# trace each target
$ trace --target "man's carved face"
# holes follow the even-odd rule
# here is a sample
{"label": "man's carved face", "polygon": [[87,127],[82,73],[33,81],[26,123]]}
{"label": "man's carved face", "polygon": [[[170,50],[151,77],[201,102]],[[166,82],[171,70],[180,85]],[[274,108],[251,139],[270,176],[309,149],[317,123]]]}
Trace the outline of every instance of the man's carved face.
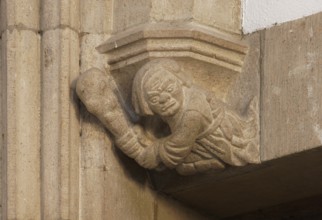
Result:
{"label": "man's carved face", "polygon": [[155,74],[150,78],[149,78],[144,86],[145,93],[145,97],[150,108],[153,112],[161,116],[167,117],[175,115],[180,109],[182,105],[183,101],[183,92],[182,83],[178,79],[178,78],[171,73],[163,70]]}

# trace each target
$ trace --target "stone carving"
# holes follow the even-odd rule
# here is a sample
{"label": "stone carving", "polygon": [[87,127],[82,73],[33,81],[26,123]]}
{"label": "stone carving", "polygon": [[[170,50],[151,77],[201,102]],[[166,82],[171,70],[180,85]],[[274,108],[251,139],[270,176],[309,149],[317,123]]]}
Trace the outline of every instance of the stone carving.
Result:
{"label": "stone carving", "polygon": [[160,170],[166,168],[175,169],[183,176],[214,169],[222,169],[228,165],[241,166],[251,163],[259,163],[258,128],[258,114],[256,98],[251,101],[245,115],[240,115],[233,111],[224,103],[215,98],[213,94],[196,87],[189,81],[182,77],[181,68],[176,61],[169,59],[155,59],[144,65],[136,74],[133,82],[132,95],[132,103],[136,114],[143,116],[158,116],[169,126],[171,134],[163,138],[156,138],[148,134],[147,128],[142,125],[131,122],[123,109],[112,77],[97,69],[91,69],[81,75],[77,82],[76,90],[79,97],[86,107],[88,111],[95,115],[114,136],[116,145],[128,156],[132,158],[144,168]]}

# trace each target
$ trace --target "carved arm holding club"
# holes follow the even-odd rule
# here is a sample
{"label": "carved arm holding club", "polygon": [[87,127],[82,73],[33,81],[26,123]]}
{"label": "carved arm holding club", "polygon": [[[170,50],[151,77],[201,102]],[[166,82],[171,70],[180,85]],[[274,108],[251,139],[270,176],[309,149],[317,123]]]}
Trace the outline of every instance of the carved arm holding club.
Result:
{"label": "carved arm holding club", "polygon": [[136,160],[138,164],[139,164],[145,168],[151,169],[155,168],[159,165],[160,160],[156,151],[156,147],[144,136],[140,127],[131,123],[126,116],[118,99],[117,89],[112,77],[105,74],[98,69],[94,68],[87,71],[80,76],[77,82],[76,89],[77,95],[84,104],[89,112],[96,116],[111,133],[115,138],[116,145],[128,156]]}

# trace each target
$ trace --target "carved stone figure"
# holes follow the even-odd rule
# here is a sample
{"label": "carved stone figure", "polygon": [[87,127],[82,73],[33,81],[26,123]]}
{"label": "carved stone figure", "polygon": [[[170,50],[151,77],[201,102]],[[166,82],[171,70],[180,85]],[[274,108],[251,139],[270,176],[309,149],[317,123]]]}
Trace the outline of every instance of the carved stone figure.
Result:
{"label": "carved stone figure", "polygon": [[125,154],[134,159],[142,166],[148,169],[160,169],[164,166],[171,169],[176,169],[181,175],[187,175],[214,169],[223,169],[226,165],[241,166],[251,163],[259,163],[258,128],[258,115],[256,99],[252,99],[244,117],[233,111],[224,103],[215,98],[213,94],[196,87],[182,77],[181,68],[176,61],[169,59],[155,59],[144,65],[136,74],[133,82],[132,95],[132,103],[137,114],[143,116],[159,116],[170,128],[171,134],[163,138],[152,138],[146,134],[145,129],[141,124],[134,125],[127,117],[120,104],[112,77],[106,75],[98,69],[91,69],[80,76],[77,83],[77,94],[88,110],[97,117],[114,136],[116,144]]}

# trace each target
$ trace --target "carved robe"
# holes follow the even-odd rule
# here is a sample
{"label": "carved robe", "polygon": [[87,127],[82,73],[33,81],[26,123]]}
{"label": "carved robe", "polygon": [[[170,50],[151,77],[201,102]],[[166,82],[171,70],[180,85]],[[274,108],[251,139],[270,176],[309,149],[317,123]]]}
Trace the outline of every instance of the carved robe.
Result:
{"label": "carved robe", "polygon": [[[258,154],[256,134],[258,130],[257,127],[257,120],[255,119],[256,115],[250,112],[250,118],[244,119],[241,118],[231,111],[222,103],[218,101],[210,103],[203,92],[193,88],[186,89],[186,98],[183,109],[176,117],[169,121],[169,125],[171,129],[171,135],[162,140],[159,145],[159,153],[162,161],[168,168],[176,168],[179,173],[184,174],[191,174],[211,169],[223,168],[227,164],[237,166],[241,166],[250,163],[258,163]],[[250,105],[249,109],[254,107]]]}

